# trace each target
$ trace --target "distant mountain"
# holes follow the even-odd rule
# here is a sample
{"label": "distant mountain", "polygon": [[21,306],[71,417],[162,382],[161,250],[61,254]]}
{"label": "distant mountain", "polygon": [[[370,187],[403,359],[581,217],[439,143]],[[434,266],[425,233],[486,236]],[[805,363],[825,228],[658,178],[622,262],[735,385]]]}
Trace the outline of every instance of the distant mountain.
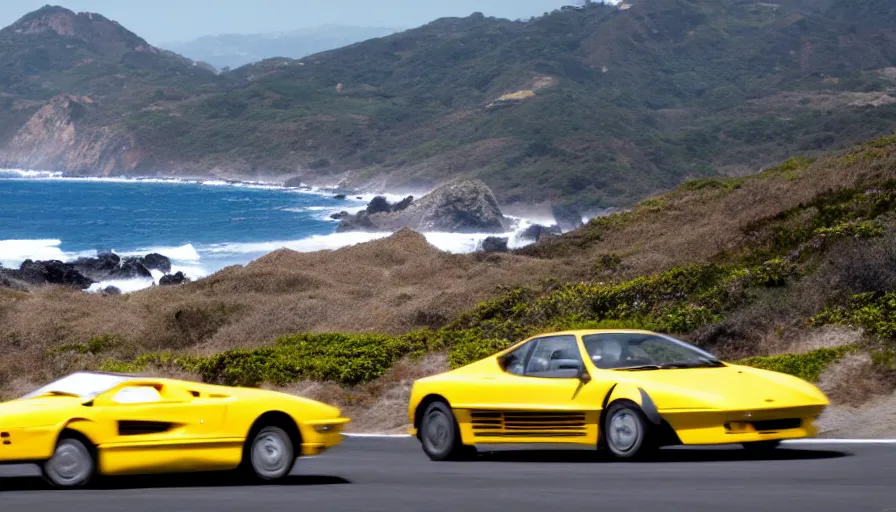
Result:
{"label": "distant mountain", "polygon": [[593,207],[620,206],[693,177],[750,173],[794,154],[812,154],[896,131],[896,18],[889,0],[778,0],[774,3],[745,0],[633,0],[614,6],[596,3],[562,9],[527,22],[474,16],[442,19],[418,28],[297,59],[272,58],[219,75],[186,58],[156,48],[102,16],[45,7],[0,32],[0,166],[47,168],[93,174],[162,174],[266,178],[302,175],[306,180],[401,191],[427,188],[457,177],[481,178],[504,203],[549,201]]}
{"label": "distant mountain", "polygon": [[393,28],[327,25],[285,32],[257,34],[229,34],[205,36],[191,41],[162,43],[160,46],[195,60],[207,62],[219,69],[226,68],[236,68],[254,62],[276,57],[299,58],[325,51],[346,46],[366,40],[386,36],[399,31]]}

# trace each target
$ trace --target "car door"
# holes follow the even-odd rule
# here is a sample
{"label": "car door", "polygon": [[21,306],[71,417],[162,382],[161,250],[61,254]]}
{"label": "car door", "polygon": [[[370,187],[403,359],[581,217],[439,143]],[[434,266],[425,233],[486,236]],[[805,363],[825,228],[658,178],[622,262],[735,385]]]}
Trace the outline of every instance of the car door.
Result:
{"label": "car door", "polygon": [[95,420],[102,423],[107,435],[99,447],[104,472],[114,474],[161,471],[207,470],[230,466],[235,457],[238,461],[243,440],[226,433],[225,420],[228,400],[205,396],[174,383],[129,381],[95,398],[92,405]]}
{"label": "car door", "polygon": [[597,442],[597,426],[602,398],[610,388],[608,384],[589,380],[582,356],[582,347],[576,335],[562,334],[535,338],[499,359],[503,372],[484,378],[482,400],[467,407],[470,433],[478,443],[495,442],[555,442],[592,444]]}

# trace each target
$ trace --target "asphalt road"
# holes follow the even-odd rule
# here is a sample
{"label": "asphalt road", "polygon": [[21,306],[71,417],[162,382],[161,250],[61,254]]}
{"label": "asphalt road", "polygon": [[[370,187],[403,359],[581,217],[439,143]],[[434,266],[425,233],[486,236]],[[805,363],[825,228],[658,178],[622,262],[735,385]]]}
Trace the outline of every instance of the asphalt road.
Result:
{"label": "asphalt road", "polygon": [[0,511],[91,512],[117,511],[138,512],[208,511],[272,512],[277,511],[447,511],[474,512],[483,511],[542,512],[638,510],[733,511],[896,511],[896,445],[788,445],[769,457],[748,457],[740,448],[666,449],[654,461],[633,463],[608,462],[585,452],[500,452],[484,454],[477,461],[450,463],[429,462],[414,439],[348,439],[340,446],[318,458],[300,459],[288,482],[279,485],[249,486],[221,475],[182,475],[165,477],[109,479],[93,490],[52,491],[39,479],[21,477],[23,468],[2,468],[0,482]]}

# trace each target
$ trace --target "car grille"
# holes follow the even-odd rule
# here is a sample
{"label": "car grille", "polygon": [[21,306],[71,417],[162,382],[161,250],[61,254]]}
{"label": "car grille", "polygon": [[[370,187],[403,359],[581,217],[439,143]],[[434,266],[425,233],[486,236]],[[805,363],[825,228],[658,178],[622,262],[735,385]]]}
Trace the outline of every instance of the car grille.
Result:
{"label": "car grille", "polygon": [[791,418],[787,419],[781,419],[757,421],[752,422],[753,427],[758,431],[772,431],[785,430],[799,428],[801,425],[801,420],[798,418]]}
{"label": "car grille", "polygon": [[506,411],[471,411],[473,434],[478,437],[581,437],[586,435],[586,421],[584,412],[528,412]]}
{"label": "car grille", "polygon": [[789,418],[785,419],[762,420],[742,422],[729,422],[724,425],[726,429],[730,432],[738,433],[743,431],[743,426],[748,425],[757,432],[772,432],[784,430],[796,429],[801,427],[802,423],[801,418]]}

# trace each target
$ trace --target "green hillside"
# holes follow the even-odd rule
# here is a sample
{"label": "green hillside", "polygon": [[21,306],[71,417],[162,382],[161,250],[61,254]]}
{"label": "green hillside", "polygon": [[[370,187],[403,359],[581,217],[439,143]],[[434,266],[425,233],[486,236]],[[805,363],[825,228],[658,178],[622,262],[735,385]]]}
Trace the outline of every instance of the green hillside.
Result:
{"label": "green hillside", "polygon": [[[73,36],[50,31],[26,35],[27,20],[63,14],[46,7],[0,32],[0,63],[16,71],[0,80],[3,129],[0,133],[0,161],[62,167],[79,172],[218,174],[236,177],[304,176],[308,181],[372,184],[393,190],[425,188],[461,175],[483,178],[505,203],[543,201],[574,202],[587,207],[623,205],[691,178],[751,173],[790,156],[840,148],[896,130],[896,21],[888,1],[794,0],[766,3],[735,0],[642,0],[627,9],[596,3],[567,8],[524,22],[495,19],[476,14],[466,18],[441,19],[419,28],[297,60],[271,59],[218,76],[170,53],[149,51],[139,38],[110,22],[78,19]],[[71,121],[80,136],[96,138],[98,129],[126,135],[128,150],[111,147],[91,154],[72,145],[50,155],[84,152],[77,165],[32,151],[24,158],[12,138],[20,126],[53,95],[62,93],[91,97],[79,118]],[[56,143],[36,135],[29,148]]]}

